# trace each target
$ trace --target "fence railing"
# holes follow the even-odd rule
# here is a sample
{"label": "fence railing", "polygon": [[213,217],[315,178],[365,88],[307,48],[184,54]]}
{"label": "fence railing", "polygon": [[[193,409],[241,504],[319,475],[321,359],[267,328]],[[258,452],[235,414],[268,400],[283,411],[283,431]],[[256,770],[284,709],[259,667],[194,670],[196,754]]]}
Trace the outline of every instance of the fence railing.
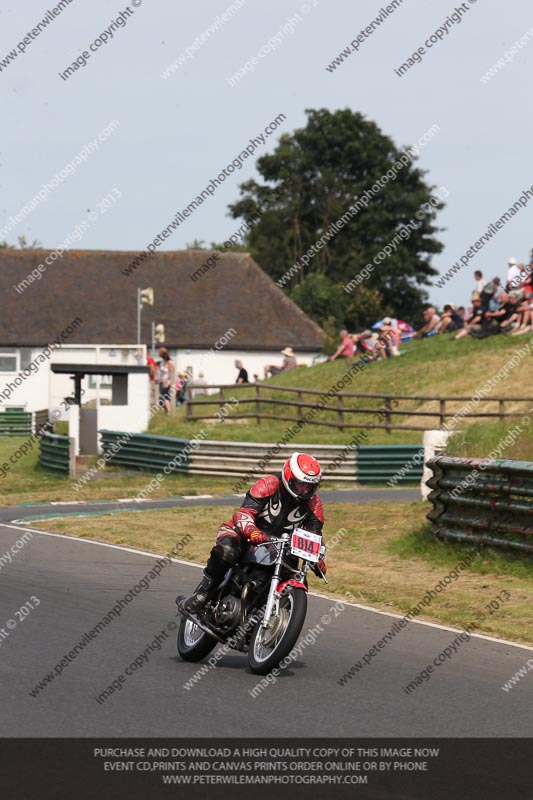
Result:
{"label": "fence railing", "polygon": [[434,506],[427,515],[432,524],[432,530],[438,538],[466,543],[484,544],[506,549],[514,549],[533,552],[533,463],[501,459],[471,459],[440,456],[427,461],[434,474],[426,483],[432,490],[428,497]]}
{"label": "fence railing", "polygon": [[[218,384],[205,387],[217,391],[217,395],[193,395],[194,387],[187,390],[186,419],[192,421],[221,418],[224,407],[233,396],[237,401],[226,416],[229,420],[254,419],[258,425],[263,421],[305,422],[305,424],[324,426],[340,430],[380,428],[389,433],[394,430],[426,431],[444,426],[447,420],[458,414],[463,418],[474,419],[494,419],[502,422],[520,417],[523,411],[511,410],[508,404],[531,403],[531,397],[492,397],[483,399],[483,404],[489,404],[494,410],[476,410],[463,413],[465,408],[456,404],[472,402],[472,396],[449,396],[443,397],[381,393],[336,392],[320,412],[320,418],[305,420],[304,411],[319,408],[317,398],[326,395],[324,391],[257,383],[253,384]],[[435,408],[416,409],[412,405],[433,403]],[[428,424],[422,425],[410,424],[411,418],[421,419]],[[290,397],[280,397],[283,392]],[[209,407],[216,409],[208,412]]]}
{"label": "fence railing", "polygon": [[74,440],[65,435],[60,435],[44,433],[39,440],[39,465],[47,471],[62,475],[74,475],[75,467]]}

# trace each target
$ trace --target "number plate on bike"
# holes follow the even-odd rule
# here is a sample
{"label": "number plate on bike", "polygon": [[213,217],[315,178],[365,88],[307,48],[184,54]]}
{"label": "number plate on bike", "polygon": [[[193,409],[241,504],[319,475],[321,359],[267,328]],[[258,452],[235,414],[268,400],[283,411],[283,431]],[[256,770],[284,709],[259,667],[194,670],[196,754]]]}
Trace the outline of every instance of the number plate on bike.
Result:
{"label": "number plate on bike", "polygon": [[292,533],[291,544],[291,553],[294,555],[312,562],[318,562],[321,544],[321,536],[303,529],[298,528]]}

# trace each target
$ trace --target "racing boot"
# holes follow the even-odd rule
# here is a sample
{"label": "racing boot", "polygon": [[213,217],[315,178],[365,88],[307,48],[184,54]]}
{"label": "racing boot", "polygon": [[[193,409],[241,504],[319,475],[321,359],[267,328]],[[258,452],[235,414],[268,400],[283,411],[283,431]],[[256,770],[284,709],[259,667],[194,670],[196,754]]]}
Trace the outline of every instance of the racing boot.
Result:
{"label": "racing boot", "polygon": [[216,584],[216,579],[208,575],[204,572],[202,580],[197,588],[190,597],[180,601],[178,604],[178,608],[189,613],[196,613],[202,610],[208,601],[211,593]]}

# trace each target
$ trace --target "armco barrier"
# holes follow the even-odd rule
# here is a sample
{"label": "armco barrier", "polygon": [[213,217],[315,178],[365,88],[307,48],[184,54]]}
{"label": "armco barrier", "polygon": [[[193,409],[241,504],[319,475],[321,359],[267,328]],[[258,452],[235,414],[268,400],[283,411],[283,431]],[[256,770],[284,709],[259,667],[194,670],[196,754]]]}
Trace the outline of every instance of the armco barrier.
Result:
{"label": "armco barrier", "polygon": [[189,440],[146,434],[133,434],[107,430],[98,431],[101,437],[103,453],[107,456],[107,463],[152,472],[162,471],[167,465],[171,465],[168,472],[188,472],[191,447]]}
{"label": "armco barrier", "polygon": [[418,445],[363,445],[357,449],[357,479],[360,484],[383,483],[393,479],[395,485],[403,483],[419,483],[422,477],[423,465],[423,448]]}
{"label": "armco barrier", "polygon": [[7,409],[0,413],[0,437],[23,436],[32,435],[32,413]]}
{"label": "armco barrier", "polygon": [[198,448],[190,454],[190,471],[199,474],[225,475],[229,477],[256,477],[269,472],[280,472],[285,461],[295,450],[310,452],[318,458],[325,472],[324,480],[347,481],[355,482],[357,474],[355,448],[338,445],[314,445],[310,444],[282,445],[270,459],[268,454],[277,447],[270,443],[226,442],[206,440],[199,443]]}
{"label": "armco barrier", "polygon": [[434,473],[427,483],[432,490],[427,499],[434,505],[427,516],[432,523],[432,530],[439,539],[485,544],[502,548],[533,552],[533,463],[500,459],[470,459],[440,456],[429,460],[428,464]]}
{"label": "armco barrier", "polygon": [[69,440],[69,436],[45,433],[41,437],[39,441],[40,452],[39,457],[39,465],[44,469],[53,473],[67,476],[73,474],[74,468],[73,440]]}
{"label": "armco barrier", "polygon": [[415,455],[423,452],[421,446],[364,446],[296,444],[277,446],[271,443],[232,442],[212,440],[190,440],[147,434],[131,434],[101,429],[102,447],[108,463],[153,472],[162,471],[169,463],[174,462],[170,472],[185,472],[204,475],[251,478],[270,472],[279,472],[285,460],[296,450],[313,453],[320,461],[325,472],[324,480],[347,481],[365,483],[384,483],[398,474],[405,465],[409,466],[408,470],[398,478],[398,483],[419,482],[422,474],[422,457],[414,464],[410,464]]}

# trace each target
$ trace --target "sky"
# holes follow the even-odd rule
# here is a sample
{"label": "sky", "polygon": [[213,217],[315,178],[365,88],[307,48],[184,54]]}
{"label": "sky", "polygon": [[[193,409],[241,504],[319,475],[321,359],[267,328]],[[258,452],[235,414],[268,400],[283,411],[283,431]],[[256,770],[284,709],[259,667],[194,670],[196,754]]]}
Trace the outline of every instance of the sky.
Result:
{"label": "sky", "polygon": [[[222,241],[237,229],[226,208],[239,197],[238,184],[256,175],[255,158],[273,150],[280,135],[306,125],[305,108],[352,109],[372,120],[400,146],[415,144],[434,125],[439,130],[422,150],[419,163],[431,185],[448,189],[447,205],[436,220],[445,249],[430,262],[441,274],[462,257],[475,241],[533,184],[530,141],[532,106],[529,93],[533,60],[533,17],[525,0],[469,0],[464,2],[403,0],[368,37],[359,35],[388,4],[379,0],[284,0],[207,0],[194,4],[165,0],[131,0],[130,5],[100,0],[71,0],[35,37],[25,38],[58,2],[4,0],[0,8],[0,87],[3,126],[0,141],[0,237],[14,243],[20,234],[53,250],[85,220],[90,220],[76,248],[140,251],[280,114],[286,117],[271,135],[160,245],[160,250],[179,250],[195,240]],[[509,256],[528,261],[533,243],[533,198],[443,288],[429,287],[432,302],[466,304],[474,286],[473,269],[504,277]],[[63,176],[26,217],[3,236],[8,221],[63,169]],[[360,36],[358,48],[331,72],[325,67]],[[425,52],[400,77],[395,71],[422,46]],[[501,58],[504,66],[485,82],[480,79]],[[79,58],[87,63],[62,79],[61,74]],[[229,79],[248,63],[248,72],[231,86]],[[100,135],[104,138],[89,153],[85,147]],[[161,75],[176,60],[177,69],[165,79]],[[433,47],[423,44],[435,33]],[[232,5],[226,21],[220,16]]]}

